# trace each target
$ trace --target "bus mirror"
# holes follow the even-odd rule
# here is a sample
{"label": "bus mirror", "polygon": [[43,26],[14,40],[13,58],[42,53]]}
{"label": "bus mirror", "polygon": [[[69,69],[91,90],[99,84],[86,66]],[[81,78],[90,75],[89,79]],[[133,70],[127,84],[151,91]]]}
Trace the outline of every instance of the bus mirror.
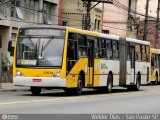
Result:
{"label": "bus mirror", "polygon": [[2,48],[2,37],[0,35],[0,48]]}
{"label": "bus mirror", "polygon": [[8,44],[8,51],[11,52],[15,49],[14,48],[12,45],[12,41],[9,41]]}

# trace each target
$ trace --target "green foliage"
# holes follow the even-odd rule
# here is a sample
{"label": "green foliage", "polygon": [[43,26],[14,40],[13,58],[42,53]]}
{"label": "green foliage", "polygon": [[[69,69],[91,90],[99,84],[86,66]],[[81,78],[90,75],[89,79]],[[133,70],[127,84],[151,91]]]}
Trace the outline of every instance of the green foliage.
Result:
{"label": "green foliage", "polygon": [[13,67],[13,65],[12,64],[6,56],[3,56],[2,59],[2,70],[5,71],[12,71]]}

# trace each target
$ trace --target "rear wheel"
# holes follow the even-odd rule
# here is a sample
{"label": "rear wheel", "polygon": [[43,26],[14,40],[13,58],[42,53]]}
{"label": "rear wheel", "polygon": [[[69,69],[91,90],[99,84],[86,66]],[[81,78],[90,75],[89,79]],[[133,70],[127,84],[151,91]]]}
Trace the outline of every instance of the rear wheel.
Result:
{"label": "rear wheel", "polygon": [[139,91],[140,87],[140,77],[139,74],[136,81],[136,85],[133,86],[133,90],[135,91]]}
{"label": "rear wheel", "polygon": [[158,74],[156,73],[155,85],[158,85]]}
{"label": "rear wheel", "polygon": [[110,93],[111,93],[113,84],[113,79],[112,75],[110,75],[108,76],[107,85],[107,92]]}
{"label": "rear wheel", "polygon": [[132,91],[139,91],[140,87],[140,83],[141,79],[140,75],[138,75],[136,81],[136,85],[129,85],[127,88],[127,90]]}
{"label": "rear wheel", "polygon": [[39,87],[30,87],[30,90],[33,95],[40,95],[41,91],[41,88]]}

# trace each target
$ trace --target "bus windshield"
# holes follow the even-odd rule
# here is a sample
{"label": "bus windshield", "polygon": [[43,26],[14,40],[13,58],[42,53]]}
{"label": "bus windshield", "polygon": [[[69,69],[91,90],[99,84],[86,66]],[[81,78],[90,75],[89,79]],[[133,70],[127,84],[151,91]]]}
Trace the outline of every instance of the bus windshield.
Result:
{"label": "bus windshield", "polygon": [[46,36],[36,35],[21,35],[18,37],[17,48],[17,66],[26,67],[24,66],[42,67],[61,67],[62,65],[62,59],[64,43],[64,36],[50,36],[44,35]]}

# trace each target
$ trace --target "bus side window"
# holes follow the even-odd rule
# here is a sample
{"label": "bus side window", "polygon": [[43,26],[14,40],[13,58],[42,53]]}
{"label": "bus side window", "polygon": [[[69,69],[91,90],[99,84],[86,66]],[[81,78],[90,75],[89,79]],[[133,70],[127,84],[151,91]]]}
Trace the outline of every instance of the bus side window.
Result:
{"label": "bus side window", "polygon": [[136,56],[136,60],[141,61],[141,46],[138,44],[136,44],[135,47]]}
{"label": "bus side window", "polygon": [[100,50],[99,39],[98,38],[94,41],[95,51],[95,58],[99,58],[100,56]]}
{"label": "bus side window", "polygon": [[113,58],[115,59],[119,59],[119,54],[118,45],[118,41],[113,41]]}
{"label": "bus side window", "polygon": [[72,68],[76,62],[77,58],[77,34],[73,33],[69,33],[68,39],[67,52],[67,71],[69,72]]}
{"label": "bus side window", "polygon": [[78,56],[81,57],[87,57],[87,36],[83,35],[80,35],[79,33],[78,38]]}
{"label": "bus side window", "polygon": [[151,57],[151,66],[154,67],[154,54],[152,54]]}
{"label": "bus side window", "polygon": [[101,38],[100,41],[100,58],[106,58],[106,40],[103,38]]}
{"label": "bus side window", "polygon": [[73,33],[69,33],[68,42],[68,47],[67,54],[67,58],[74,60],[78,59],[77,58],[77,41],[76,34]]}
{"label": "bus side window", "polygon": [[130,44],[128,42],[127,47],[127,60],[130,60],[131,59],[130,48]]}
{"label": "bus side window", "polygon": [[142,61],[146,61],[146,48],[143,44],[141,47],[142,55]]}
{"label": "bus side window", "polygon": [[147,57],[146,61],[149,62],[150,62],[150,47],[148,46],[146,46],[146,53]]}
{"label": "bus side window", "polygon": [[113,57],[112,45],[112,41],[111,40],[107,40],[106,42],[107,54],[107,59],[112,59]]}

